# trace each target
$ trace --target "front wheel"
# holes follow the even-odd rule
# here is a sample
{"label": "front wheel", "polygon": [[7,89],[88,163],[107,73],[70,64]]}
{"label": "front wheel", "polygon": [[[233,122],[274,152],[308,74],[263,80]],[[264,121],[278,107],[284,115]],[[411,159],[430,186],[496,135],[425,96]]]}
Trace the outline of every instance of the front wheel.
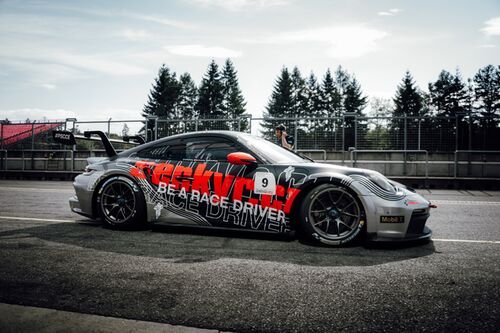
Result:
{"label": "front wheel", "polygon": [[138,225],[143,221],[145,210],[145,201],[141,189],[131,180],[125,177],[117,176],[106,180],[98,192],[97,202],[99,213],[103,221],[109,226],[116,228],[125,228]]}
{"label": "front wheel", "polygon": [[308,237],[319,242],[330,245],[339,245],[348,243],[354,240],[362,230],[365,223],[364,212],[361,205],[355,196],[350,191],[343,187],[331,184],[323,184],[311,190],[307,195],[303,201],[300,208],[300,220],[302,229]]}

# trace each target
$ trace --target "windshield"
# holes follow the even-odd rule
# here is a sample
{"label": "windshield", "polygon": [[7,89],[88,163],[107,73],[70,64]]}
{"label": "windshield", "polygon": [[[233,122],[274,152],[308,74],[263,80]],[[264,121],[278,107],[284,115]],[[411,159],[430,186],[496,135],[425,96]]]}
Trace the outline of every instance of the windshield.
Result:
{"label": "windshield", "polygon": [[240,137],[247,147],[248,146],[252,151],[256,151],[266,159],[274,163],[280,164],[293,163],[298,163],[311,162],[305,158],[304,158],[293,152],[281,147],[274,143],[259,137],[247,134],[240,135]]}

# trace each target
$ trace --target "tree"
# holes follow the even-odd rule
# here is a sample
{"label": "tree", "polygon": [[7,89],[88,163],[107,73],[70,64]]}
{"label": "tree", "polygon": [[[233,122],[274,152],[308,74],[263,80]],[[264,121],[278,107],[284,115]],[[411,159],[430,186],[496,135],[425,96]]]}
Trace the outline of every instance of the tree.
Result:
{"label": "tree", "polygon": [[326,73],[322,81],[321,88],[321,102],[322,108],[321,112],[322,116],[327,117],[341,117],[342,101],[342,97],[340,92],[340,88],[335,82],[329,69],[327,69]]}
{"label": "tree", "polygon": [[363,95],[360,84],[358,82],[355,77],[349,77],[347,83],[343,89],[343,107],[345,118],[345,130],[344,149],[346,150],[350,147],[358,147],[357,140],[363,138],[367,132],[367,120],[362,118],[364,117],[363,110],[367,103],[367,97]]}
{"label": "tree", "polygon": [[[162,120],[175,119],[176,117],[176,108],[180,90],[180,85],[176,78],[176,73],[171,71],[164,63],[160,68],[157,76],[150,92],[146,105],[144,106],[142,115],[143,117],[156,116]],[[152,137],[151,131],[154,127],[154,121],[149,121],[147,125],[148,133],[145,133],[150,140]],[[169,135],[169,128],[164,126],[160,128],[159,135],[160,137]],[[141,131],[145,130],[144,126]]]}
{"label": "tree", "polygon": [[454,75],[444,70],[439,74],[438,80],[433,83],[429,83],[429,92],[430,102],[437,117],[434,120],[433,127],[438,130],[439,140],[434,140],[435,143],[427,148],[447,151],[457,149],[456,140],[458,133],[457,125],[463,118],[467,103],[467,90],[465,85],[462,80],[460,73],[457,68],[456,74]]}
{"label": "tree", "polygon": [[332,146],[334,150],[337,150],[337,145],[341,140],[339,129],[342,127],[342,120],[340,119],[342,111],[342,105],[343,101],[338,82],[332,76],[330,69],[327,69],[322,81],[320,90],[321,106],[320,114],[323,117],[333,118],[325,120],[319,122],[319,126],[325,128],[325,139],[325,145]]}
{"label": "tree", "polygon": [[[235,119],[241,118],[246,111],[245,107],[246,103],[243,96],[238,83],[237,73],[231,60],[227,59],[223,68],[221,82],[222,80],[223,90],[222,111],[224,118]],[[248,121],[246,118],[238,122],[230,122],[230,130],[238,130],[245,131],[248,127]]]}
{"label": "tree", "polygon": [[499,144],[494,142],[498,140],[498,136],[499,132],[498,127],[500,112],[500,65],[496,68],[492,65],[488,65],[478,70],[474,77],[475,88],[474,90],[476,103],[477,103],[476,109],[481,116],[480,123],[483,132],[482,139],[482,146],[485,149],[498,149]]}
{"label": "tree", "polygon": [[128,136],[130,131],[128,126],[125,122],[122,129],[122,137]]}
{"label": "tree", "polygon": [[184,131],[196,131],[196,120],[198,117],[198,113],[195,108],[198,98],[198,91],[194,82],[191,77],[189,73],[183,73],[179,78],[180,87],[180,91],[178,100],[177,115],[178,119],[182,119],[184,126]]}
{"label": "tree", "polygon": [[393,113],[394,107],[394,103],[392,99],[374,97],[370,99],[370,116],[373,117],[369,123],[369,130],[367,134],[366,139],[369,145],[369,149],[387,149],[391,148],[390,143],[390,137],[388,129],[389,118]]}
{"label": "tree", "polygon": [[[313,72],[311,72],[307,80],[305,88],[305,108],[302,113],[303,116],[308,118],[299,121],[299,126],[298,130],[300,133],[301,147],[312,148],[318,149],[318,143],[324,141],[324,135],[327,130],[325,127],[325,120],[311,119],[311,117],[318,118],[324,117],[321,95],[321,89]],[[308,143],[311,142],[314,144],[304,146],[304,143]]]}
{"label": "tree", "polygon": [[283,121],[281,120],[274,120],[274,118],[280,118],[289,117],[294,106],[293,96],[293,82],[289,70],[285,67],[283,67],[280,74],[275,83],[272,94],[264,112],[264,119],[261,125],[264,129],[263,136],[270,140],[274,139],[274,135],[275,127]]}
{"label": "tree", "polygon": [[[207,69],[199,88],[199,96],[196,108],[200,118],[222,118],[223,116],[222,104],[224,96],[223,92],[224,88],[217,64],[212,60]],[[210,123],[206,124],[202,123],[199,127],[199,129],[206,129],[213,128]],[[227,129],[227,124],[220,122],[219,121],[221,129]]]}
{"label": "tree", "polygon": [[417,149],[418,142],[408,140],[409,137],[417,136],[418,134],[419,119],[411,118],[412,117],[418,117],[423,115],[423,103],[422,96],[419,89],[416,85],[410,72],[406,71],[401,83],[398,85],[396,94],[393,100],[395,105],[391,121],[390,128],[391,136],[395,139],[393,149]]}

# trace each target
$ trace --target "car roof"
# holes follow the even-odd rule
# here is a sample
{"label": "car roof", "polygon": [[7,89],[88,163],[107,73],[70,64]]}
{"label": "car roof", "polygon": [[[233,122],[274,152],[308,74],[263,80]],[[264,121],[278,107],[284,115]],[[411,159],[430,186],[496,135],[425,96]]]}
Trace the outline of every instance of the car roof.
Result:
{"label": "car roof", "polygon": [[163,142],[169,140],[176,139],[180,139],[192,137],[197,137],[218,136],[225,137],[233,139],[236,139],[244,135],[249,135],[251,134],[241,132],[225,130],[210,130],[208,131],[202,131],[192,132],[177,134],[162,138],[154,141],[150,141],[146,143],[125,151],[119,154],[126,153],[128,154]]}

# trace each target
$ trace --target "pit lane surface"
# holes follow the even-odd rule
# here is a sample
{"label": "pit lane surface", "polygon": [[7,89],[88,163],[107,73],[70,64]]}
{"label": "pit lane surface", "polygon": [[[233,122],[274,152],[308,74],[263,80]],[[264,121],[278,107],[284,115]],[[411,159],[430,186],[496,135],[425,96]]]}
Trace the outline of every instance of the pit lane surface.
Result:
{"label": "pit lane surface", "polygon": [[500,324],[500,192],[462,191],[420,191],[437,206],[428,224],[434,232],[432,243],[410,247],[371,247],[359,245],[345,248],[331,248],[308,245],[293,239],[228,232],[212,232],[168,228],[134,231],[112,231],[70,212],[66,200],[74,193],[70,182],[0,181],[0,302],[49,308],[90,314],[232,331],[262,332],[365,331],[467,331],[496,332]]}

